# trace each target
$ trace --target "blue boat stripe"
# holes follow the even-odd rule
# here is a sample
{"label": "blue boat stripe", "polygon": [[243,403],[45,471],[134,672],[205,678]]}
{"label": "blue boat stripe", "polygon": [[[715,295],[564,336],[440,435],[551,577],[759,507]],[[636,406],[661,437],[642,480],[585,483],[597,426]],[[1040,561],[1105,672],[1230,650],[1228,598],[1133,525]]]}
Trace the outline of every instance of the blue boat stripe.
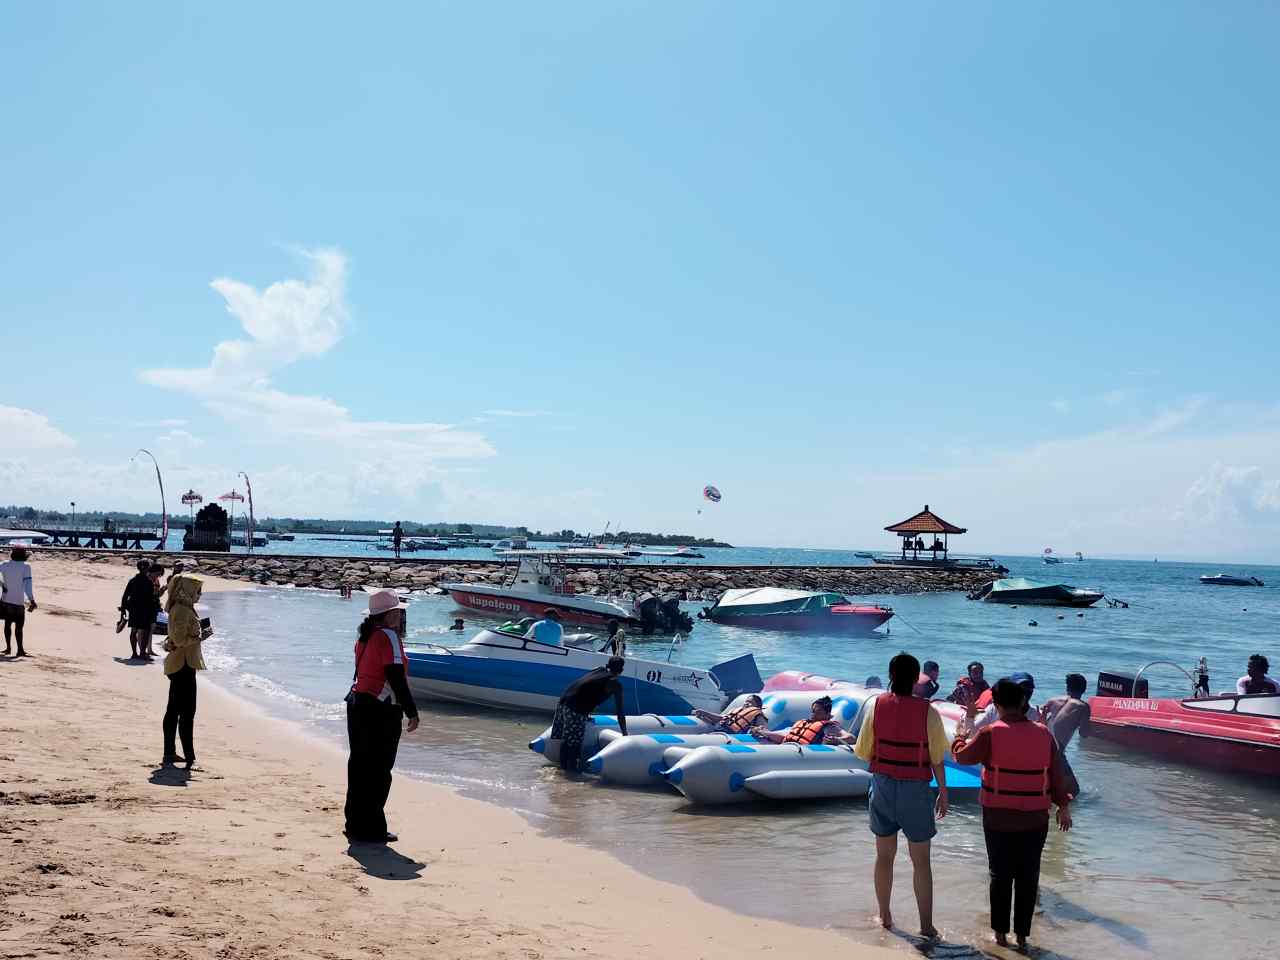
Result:
{"label": "blue boat stripe", "polygon": [[[567,687],[586,672],[580,668],[528,662],[515,662],[455,655],[449,656],[408,650],[405,655],[410,679],[418,678],[544,696],[558,699]],[[635,713],[648,712],[670,713],[673,723],[689,725],[699,722],[687,715],[692,708],[690,703],[667,687],[622,675],[624,707]]]}

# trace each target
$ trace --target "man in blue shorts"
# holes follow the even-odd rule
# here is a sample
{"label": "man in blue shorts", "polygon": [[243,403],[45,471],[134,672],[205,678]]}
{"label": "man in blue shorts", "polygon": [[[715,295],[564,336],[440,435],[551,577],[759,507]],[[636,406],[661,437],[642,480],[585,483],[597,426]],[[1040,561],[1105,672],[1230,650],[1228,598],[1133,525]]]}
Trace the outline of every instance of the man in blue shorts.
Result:
{"label": "man in blue shorts", "polygon": [[[874,880],[880,922],[886,930],[894,926],[890,904],[899,830],[907,837],[922,936],[931,939],[938,935],[932,921],[932,880],[929,843],[936,832],[935,819],[946,817],[948,802],[943,759],[950,748],[941,719],[926,700],[911,695],[921,670],[917,658],[903,651],[889,662],[890,691],[867,703],[854,752],[869,763],[873,779],[869,799],[870,828],[877,838]],[[939,789],[935,805],[930,780],[936,779]]]}

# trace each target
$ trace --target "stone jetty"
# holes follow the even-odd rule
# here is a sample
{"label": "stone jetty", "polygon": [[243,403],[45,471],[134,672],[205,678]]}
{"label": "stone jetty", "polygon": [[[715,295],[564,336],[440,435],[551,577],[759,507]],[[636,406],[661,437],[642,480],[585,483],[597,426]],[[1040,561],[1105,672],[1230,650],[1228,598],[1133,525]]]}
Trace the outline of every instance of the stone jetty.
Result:
{"label": "stone jetty", "polygon": [[[589,594],[646,593],[680,593],[688,600],[713,599],[726,589],[768,587],[835,591],[851,595],[900,594],[944,591],[971,591],[997,578],[992,570],[878,566],[739,566],[629,563],[608,569],[592,564],[564,564],[570,583],[577,592]],[[87,562],[133,566],[141,556],[169,566],[180,559],[190,572],[266,585],[289,585],[327,590],[391,587],[403,591],[427,590],[447,582],[500,583],[511,573],[511,564],[484,560],[412,559],[394,560],[374,558],[260,555],[36,548],[33,560],[44,554],[78,559]]]}

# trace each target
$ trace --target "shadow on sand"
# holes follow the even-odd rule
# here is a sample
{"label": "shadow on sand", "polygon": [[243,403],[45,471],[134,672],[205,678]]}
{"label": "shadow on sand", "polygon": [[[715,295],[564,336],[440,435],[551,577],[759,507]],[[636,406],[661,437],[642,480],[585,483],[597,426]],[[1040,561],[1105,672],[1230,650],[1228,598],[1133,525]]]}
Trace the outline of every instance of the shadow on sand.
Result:
{"label": "shadow on sand", "polygon": [[186,787],[192,779],[192,772],[184,767],[171,764],[166,764],[153,769],[149,777],[149,782],[155,785],[174,787]]}
{"label": "shadow on sand", "polygon": [[369,876],[390,880],[408,880],[419,879],[426,864],[403,855],[388,846],[380,844],[351,843],[346,851],[347,855],[358,862]]}
{"label": "shadow on sand", "polygon": [[118,664],[134,667],[143,666],[147,666],[154,662],[144,659],[132,657],[127,658],[116,656],[112,658]]}

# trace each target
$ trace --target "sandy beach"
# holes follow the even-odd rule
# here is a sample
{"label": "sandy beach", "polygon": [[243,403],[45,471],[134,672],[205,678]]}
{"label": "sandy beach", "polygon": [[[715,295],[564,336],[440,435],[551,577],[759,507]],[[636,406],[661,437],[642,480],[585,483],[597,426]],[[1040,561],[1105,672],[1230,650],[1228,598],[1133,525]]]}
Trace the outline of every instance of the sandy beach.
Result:
{"label": "sandy beach", "polygon": [[[885,947],[857,945],[834,933],[743,917],[701,901],[683,888],[648,878],[599,852],[539,836],[517,814],[400,776],[394,785],[388,815],[402,839],[393,849],[349,848],[340,835],[345,755],[203,681],[195,730],[200,764],[190,773],[158,766],[166,683],[160,666],[129,663],[126,636],[114,633],[114,610],[129,570],[116,564],[89,564],[37,557],[34,563],[38,611],[27,618],[27,660],[0,659],[0,929],[0,957],[335,957],[421,955],[541,958],[657,953],[686,957],[738,957],[745,951],[767,955],[890,956]],[[851,912],[868,913],[868,897],[852,897]],[[244,586],[206,579],[206,592]]]}

